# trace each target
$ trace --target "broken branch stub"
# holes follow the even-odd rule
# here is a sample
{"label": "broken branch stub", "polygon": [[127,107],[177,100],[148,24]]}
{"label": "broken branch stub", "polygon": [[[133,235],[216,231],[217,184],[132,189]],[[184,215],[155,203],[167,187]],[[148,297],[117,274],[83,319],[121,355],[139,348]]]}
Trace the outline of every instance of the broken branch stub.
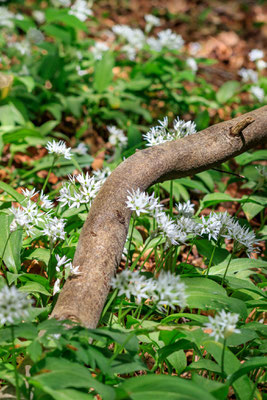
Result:
{"label": "broken branch stub", "polygon": [[[216,166],[258,144],[262,143],[267,140],[267,106],[229,121],[226,121],[210,127],[198,133],[176,141],[166,143],[137,152],[119,165],[106,181],[93,203],[90,212],[82,230],[74,259],[74,266],[79,265],[82,274],[77,276],[68,278],[57,300],[52,316],[58,319],[69,319],[77,322],[89,328],[95,328],[98,323],[102,309],[109,291],[111,278],[120,261],[128,230],[131,212],[126,206],[127,192],[139,188],[144,191],[150,186],[158,182],[192,175]],[[238,134],[232,135],[235,126],[243,128],[238,130]],[[242,124],[244,118],[247,122],[249,116],[251,123]]]}

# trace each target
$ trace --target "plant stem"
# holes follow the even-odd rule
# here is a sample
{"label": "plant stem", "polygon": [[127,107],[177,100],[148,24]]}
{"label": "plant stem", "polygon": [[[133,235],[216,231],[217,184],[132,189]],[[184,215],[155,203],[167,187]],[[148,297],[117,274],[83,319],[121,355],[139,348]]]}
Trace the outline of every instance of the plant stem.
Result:
{"label": "plant stem", "polygon": [[171,179],[170,184],[170,194],[169,192],[170,200],[169,204],[170,210],[170,215],[172,218],[173,214],[173,182]]}
{"label": "plant stem", "polygon": [[[14,369],[15,380],[16,390],[16,396],[17,400],[20,400],[20,394],[19,383],[18,370],[17,372],[16,358],[15,354],[16,353],[12,354],[12,362]],[[14,351],[15,349],[15,339],[14,326],[11,326],[11,335],[13,347]]]}
{"label": "plant stem", "polygon": [[208,266],[206,274],[206,278],[208,278],[209,273],[211,265],[212,265],[212,262],[214,257],[215,251],[217,248],[217,247],[220,237],[218,237],[218,238],[213,249],[210,260]]}
{"label": "plant stem", "polygon": [[50,176],[54,166],[57,156],[55,154],[53,160],[53,161],[48,173],[42,189],[43,194],[44,192],[46,187]]}
{"label": "plant stem", "polygon": [[224,379],[224,374],[225,376],[224,369],[224,363],[225,353],[226,343],[226,339],[224,339],[223,344],[222,354],[221,363],[221,371],[222,379]]}
{"label": "plant stem", "polygon": [[129,256],[131,245],[133,234],[135,222],[136,216],[134,213],[133,219],[131,231],[130,235],[129,244],[128,250],[127,253],[127,257],[126,261],[125,268],[127,268],[129,263]]}
{"label": "plant stem", "polygon": [[1,257],[0,266],[0,270],[2,269],[3,265],[3,260],[7,246],[9,240],[11,236],[12,232],[9,232],[9,234],[5,244],[3,250]]}
{"label": "plant stem", "polygon": [[225,270],[221,284],[223,287],[225,280],[225,279],[228,269],[230,265],[230,263],[233,257],[234,253],[234,250],[231,254],[231,255],[226,268]]}

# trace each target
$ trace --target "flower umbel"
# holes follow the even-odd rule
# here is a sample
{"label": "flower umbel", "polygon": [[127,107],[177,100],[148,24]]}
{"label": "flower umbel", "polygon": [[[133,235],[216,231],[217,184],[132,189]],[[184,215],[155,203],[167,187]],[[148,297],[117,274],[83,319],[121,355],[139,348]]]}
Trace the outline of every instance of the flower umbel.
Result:
{"label": "flower umbel", "polygon": [[0,290],[0,324],[2,325],[6,324],[13,325],[20,322],[25,318],[29,317],[29,311],[33,300],[27,298],[27,294],[21,292],[14,286],[11,287],[5,286]]}
{"label": "flower umbel", "polygon": [[236,328],[236,325],[238,321],[239,317],[239,315],[222,310],[221,312],[220,312],[214,317],[209,316],[209,322],[204,324],[204,329],[212,330],[209,334],[210,336],[214,336],[215,341],[217,341],[221,338],[226,339],[234,333],[240,333],[240,330]]}
{"label": "flower umbel", "polygon": [[65,142],[62,141],[56,142],[54,139],[53,142],[48,142],[46,146],[46,148],[50,154],[55,154],[59,156],[64,156],[64,158],[70,160],[73,154],[71,154],[71,148],[67,148]]}

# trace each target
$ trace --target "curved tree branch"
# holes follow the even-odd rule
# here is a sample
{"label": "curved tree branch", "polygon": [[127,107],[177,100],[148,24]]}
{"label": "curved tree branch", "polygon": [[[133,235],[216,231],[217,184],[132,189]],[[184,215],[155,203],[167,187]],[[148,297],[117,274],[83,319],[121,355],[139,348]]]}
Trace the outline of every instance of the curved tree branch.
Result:
{"label": "curved tree branch", "polygon": [[118,166],[104,184],[94,201],[81,233],[74,260],[74,265],[80,265],[81,275],[69,278],[64,285],[51,316],[60,319],[70,319],[78,322],[87,327],[92,328],[96,327],[110,287],[110,281],[120,261],[127,234],[131,212],[126,206],[127,191],[139,188],[143,191],[157,182],[188,176],[213,167],[267,140],[267,106],[259,109],[232,120],[223,122],[208,128],[194,135],[137,152]]}

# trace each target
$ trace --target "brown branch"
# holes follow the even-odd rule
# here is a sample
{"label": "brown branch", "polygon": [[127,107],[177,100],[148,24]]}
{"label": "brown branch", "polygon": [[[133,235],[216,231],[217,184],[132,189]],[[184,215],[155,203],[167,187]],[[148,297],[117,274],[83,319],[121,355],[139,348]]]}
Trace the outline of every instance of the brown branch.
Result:
{"label": "brown branch", "polygon": [[[120,261],[127,234],[131,212],[126,206],[127,191],[139,188],[143,191],[157,182],[184,177],[216,166],[258,144],[264,142],[267,138],[267,106],[266,106],[242,116],[210,127],[194,135],[172,142],[139,151],[120,164],[107,180],[94,201],[81,233],[74,260],[74,266],[80,265],[81,275],[68,279],[63,288],[53,311],[52,316],[59,319],[70,319],[78,322],[87,327],[92,328],[96,327],[110,287],[110,280]],[[236,135],[232,135],[231,127],[243,126]],[[243,120],[249,121],[248,116],[256,119],[244,128]]]}

